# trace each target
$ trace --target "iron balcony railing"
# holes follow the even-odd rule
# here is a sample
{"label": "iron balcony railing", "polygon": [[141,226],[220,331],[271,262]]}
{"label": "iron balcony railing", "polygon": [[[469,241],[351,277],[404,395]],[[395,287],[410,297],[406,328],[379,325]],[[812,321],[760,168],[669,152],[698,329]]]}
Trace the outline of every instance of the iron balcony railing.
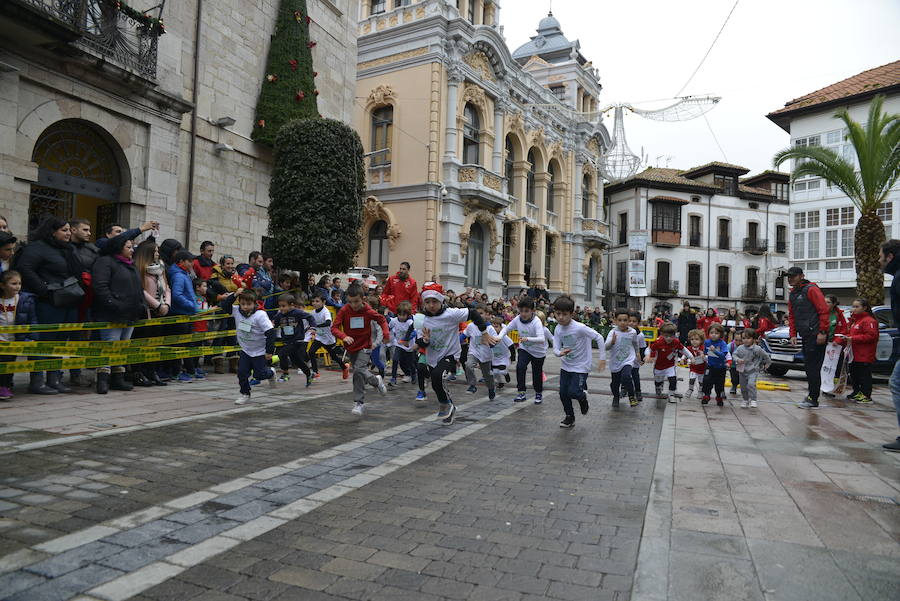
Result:
{"label": "iron balcony railing", "polygon": [[654,279],[651,283],[652,296],[663,297],[670,297],[678,295],[679,287],[679,282],[667,279]]}
{"label": "iron balcony railing", "polygon": [[743,243],[743,251],[752,254],[764,254],[768,248],[768,239],[750,238],[744,238]]}
{"label": "iron balcony railing", "polygon": [[742,298],[746,300],[751,300],[758,301],[765,300],[767,295],[767,291],[765,286],[752,284],[750,285],[744,285],[742,289]]}

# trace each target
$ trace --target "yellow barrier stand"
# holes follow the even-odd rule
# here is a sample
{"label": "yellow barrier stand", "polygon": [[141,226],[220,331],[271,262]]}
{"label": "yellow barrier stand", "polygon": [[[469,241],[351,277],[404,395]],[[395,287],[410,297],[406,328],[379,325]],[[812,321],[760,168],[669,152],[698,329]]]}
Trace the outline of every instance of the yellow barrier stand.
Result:
{"label": "yellow barrier stand", "polygon": [[658,328],[655,327],[645,326],[640,327],[640,331],[644,336],[648,343],[655,341],[658,337]]}

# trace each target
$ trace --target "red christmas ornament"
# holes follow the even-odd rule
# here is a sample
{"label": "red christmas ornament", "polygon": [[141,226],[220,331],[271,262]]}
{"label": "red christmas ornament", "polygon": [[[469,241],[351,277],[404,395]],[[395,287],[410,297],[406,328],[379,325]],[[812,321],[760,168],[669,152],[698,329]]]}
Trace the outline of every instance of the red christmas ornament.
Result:
{"label": "red christmas ornament", "polygon": [[298,63],[296,59],[291,59],[287,62],[289,62],[292,72],[297,70]]}
{"label": "red christmas ornament", "polygon": [[306,18],[306,24],[309,25],[312,21],[311,17],[307,15]]}
{"label": "red christmas ornament", "polygon": [[318,72],[316,71],[313,72],[313,77],[317,77],[318,76]]}
{"label": "red christmas ornament", "polygon": [[305,97],[305,92],[301,90],[296,93],[295,98],[298,101],[302,101]]}
{"label": "red christmas ornament", "polygon": [[277,81],[278,79],[277,75],[273,74],[269,74],[266,78],[268,82],[270,82],[272,83]]}
{"label": "red christmas ornament", "polygon": [[319,95],[319,91],[316,89],[315,91],[314,89],[314,93],[317,97]]}
{"label": "red christmas ornament", "polygon": [[317,44],[317,42],[311,41],[310,43],[309,41],[307,45],[309,49],[310,49],[314,48]]}

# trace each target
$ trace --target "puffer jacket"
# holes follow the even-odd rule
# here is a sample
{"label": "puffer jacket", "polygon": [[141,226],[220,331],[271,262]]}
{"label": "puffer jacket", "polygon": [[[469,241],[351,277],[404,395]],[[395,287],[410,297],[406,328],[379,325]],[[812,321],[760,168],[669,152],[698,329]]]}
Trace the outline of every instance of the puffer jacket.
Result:
{"label": "puffer jacket", "polygon": [[92,270],[92,277],[94,292],[94,299],[92,307],[93,317],[96,321],[130,322],[149,317],[142,282],[135,266],[114,256],[104,255],[97,259]]}
{"label": "puffer jacket", "polygon": [[172,304],[169,315],[193,315],[199,311],[199,306],[195,296],[191,277],[188,273],[177,265],[171,265],[168,269],[168,275],[171,292]]}
{"label": "puffer jacket", "polygon": [[22,277],[23,289],[37,296],[38,300],[50,301],[52,293],[48,289],[48,284],[60,284],[70,277],[76,277],[81,279],[82,271],[80,262],[75,255],[73,246],[68,243],[63,243],[51,239],[34,241],[24,247],[16,261],[15,269],[19,271]]}
{"label": "puffer jacket", "polygon": [[[36,296],[27,292],[20,292],[18,302],[16,306],[14,325],[36,325],[38,322],[36,312]],[[30,332],[19,333],[14,335],[15,341],[34,341],[39,339],[39,334]]]}
{"label": "puffer jacket", "polygon": [[877,321],[870,313],[866,312],[865,313],[852,315],[850,319],[849,332],[850,342],[853,354],[853,362],[864,363],[874,363],[876,356],[876,349],[879,337],[879,326]]}

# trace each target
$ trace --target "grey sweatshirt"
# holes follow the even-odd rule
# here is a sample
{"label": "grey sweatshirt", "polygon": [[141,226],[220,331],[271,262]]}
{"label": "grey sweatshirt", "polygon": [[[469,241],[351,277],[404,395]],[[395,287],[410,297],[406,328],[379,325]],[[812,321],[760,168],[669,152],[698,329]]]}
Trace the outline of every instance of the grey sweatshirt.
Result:
{"label": "grey sweatshirt", "polygon": [[751,373],[758,372],[772,363],[767,353],[759,346],[755,344],[749,347],[742,344],[733,351],[732,356],[735,361],[739,360],[743,360],[743,371],[746,373]]}

